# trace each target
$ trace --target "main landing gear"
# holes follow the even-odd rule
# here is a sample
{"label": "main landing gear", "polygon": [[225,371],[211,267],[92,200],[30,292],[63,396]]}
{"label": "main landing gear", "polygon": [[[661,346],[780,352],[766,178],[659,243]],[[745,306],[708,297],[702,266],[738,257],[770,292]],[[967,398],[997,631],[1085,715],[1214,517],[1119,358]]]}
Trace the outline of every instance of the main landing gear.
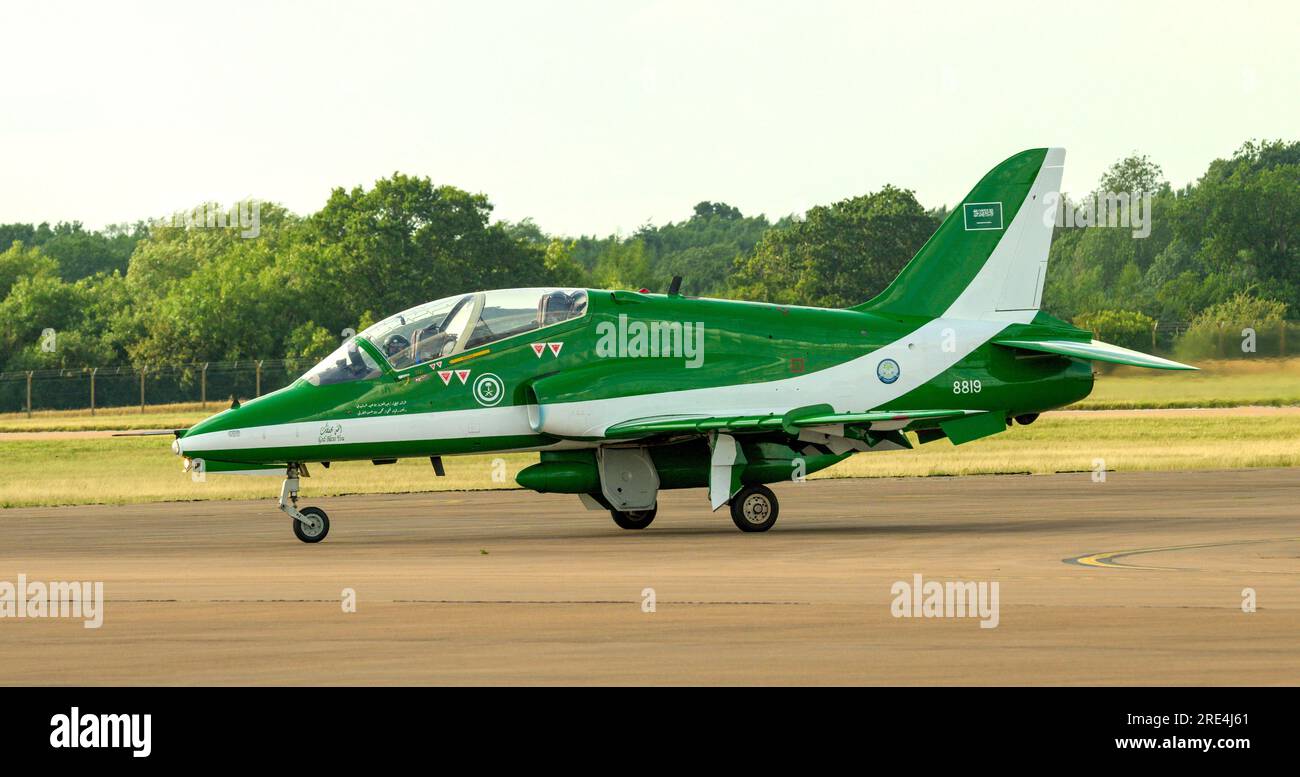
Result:
{"label": "main landing gear", "polygon": [[317,507],[306,507],[300,511],[297,507],[300,474],[307,474],[305,466],[298,464],[289,464],[278,502],[279,508],[291,517],[295,536],[304,543],[318,543],[327,536],[330,524],[326,512]]}
{"label": "main landing gear", "polygon": [[646,528],[655,518],[657,511],[657,507],[653,507],[647,510],[623,511],[612,509],[610,511],[614,521],[620,528],[628,530],[638,530]]}
{"label": "main landing gear", "polygon": [[764,532],[771,528],[776,521],[779,513],[779,505],[775,494],[764,485],[752,485],[741,489],[730,501],[730,511],[734,523],[742,532]]}
{"label": "main landing gear", "polygon": [[[776,522],[779,512],[779,505],[776,495],[764,485],[751,485],[740,490],[730,501],[730,512],[734,523],[742,532],[764,532],[771,528]],[[625,530],[639,530],[648,527],[656,516],[657,507],[646,510],[624,511],[613,509],[609,510],[616,525]]]}

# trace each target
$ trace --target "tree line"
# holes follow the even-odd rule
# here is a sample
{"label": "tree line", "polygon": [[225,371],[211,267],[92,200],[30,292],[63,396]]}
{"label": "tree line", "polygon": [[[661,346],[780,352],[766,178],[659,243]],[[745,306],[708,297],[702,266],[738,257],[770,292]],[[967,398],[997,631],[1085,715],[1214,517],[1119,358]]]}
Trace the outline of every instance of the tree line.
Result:
{"label": "tree line", "polygon": [[[320,211],[303,217],[272,203],[261,203],[258,237],[242,238],[240,226],[217,228],[162,221],[87,230],[80,224],[0,224],[0,371],[124,364],[181,364],[254,358],[318,358],[336,346],[342,334],[417,303],[469,290],[545,285],[665,289],[672,275],[683,275],[685,293],[817,306],[852,306],[881,291],[947,216],[947,207],[922,207],[911,190],[892,186],[770,221],[721,202],[700,201],[684,221],[644,225],[630,235],[562,237],[528,219],[513,223],[494,219],[488,197],[397,172],[367,188],[335,189]],[[1213,321],[1280,321],[1300,307],[1300,142],[1247,142],[1228,158],[1214,160],[1195,182],[1174,190],[1148,156],[1134,155],[1115,163],[1098,182],[1096,191],[1151,194],[1150,236],[1136,240],[1130,230],[1091,226],[1057,227],[1043,308],[1122,343],[1140,347],[1157,321],[1182,321],[1205,330]]]}

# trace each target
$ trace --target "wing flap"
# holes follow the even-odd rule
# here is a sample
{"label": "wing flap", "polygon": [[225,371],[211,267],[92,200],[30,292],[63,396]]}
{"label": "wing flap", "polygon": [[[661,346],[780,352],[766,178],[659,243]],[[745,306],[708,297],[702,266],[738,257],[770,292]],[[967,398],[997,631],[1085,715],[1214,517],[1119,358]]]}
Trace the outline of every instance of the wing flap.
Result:
{"label": "wing flap", "polygon": [[711,416],[661,416],[624,421],[610,426],[605,430],[605,437],[614,439],[642,437],[657,434],[702,434],[712,431],[734,433],[790,430],[829,425],[900,422],[909,422],[915,420],[940,420],[964,416],[980,411],[948,410],[881,411],[837,413],[824,406],[826,410],[809,413],[796,411],[782,415],[771,414],[758,416],[715,417]]}
{"label": "wing flap", "polygon": [[1066,356],[1083,359],[1147,368],[1171,370],[1198,370],[1196,367],[1095,340],[1088,341],[1019,339],[994,339],[992,343],[1005,347]]}
{"label": "wing flap", "polygon": [[654,434],[693,433],[703,433],[711,431],[760,431],[770,429],[781,429],[784,417],[777,415],[768,416],[746,416],[724,417],[698,416],[662,416],[640,419],[633,419],[615,424],[607,428],[604,436],[608,438],[626,438],[646,436]]}
{"label": "wing flap", "polygon": [[910,411],[877,411],[854,413],[829,413],[817,415],[802,416],[793,423],[799,427],[834,424],[869,423],[880,423],[893,421],[936,420],[954,418],[981,411],[951,410],[914,410]]}

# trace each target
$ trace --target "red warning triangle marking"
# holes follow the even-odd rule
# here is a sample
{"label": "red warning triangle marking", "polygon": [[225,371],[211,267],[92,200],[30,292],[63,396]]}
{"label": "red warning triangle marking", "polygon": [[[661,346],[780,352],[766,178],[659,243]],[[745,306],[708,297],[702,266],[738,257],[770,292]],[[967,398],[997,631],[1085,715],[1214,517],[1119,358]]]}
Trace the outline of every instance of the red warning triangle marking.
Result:
{"label": "red warning triangle marking", "polygon": [[564,343],[562,342],[552,342],[546,344],[552,352],[557,358]]}
{"label": "red warning triangle marking", "polygon": [[455,372],[456,376],[463,385],[467,380],[472,371],[468,370],[456,370]]}
{"label": "red warning triangle marking", "polygon": [[543,343],[534,343],[530,345],[534,351],[536,356],[540,358],[545,350],[546,350],[547,344]]}
{"label": "red warning triangle marking", "polygon": [[437,374],[444,384],[444,385],[448,385],[452,375],[452,371],[443,371],[439,370]]}

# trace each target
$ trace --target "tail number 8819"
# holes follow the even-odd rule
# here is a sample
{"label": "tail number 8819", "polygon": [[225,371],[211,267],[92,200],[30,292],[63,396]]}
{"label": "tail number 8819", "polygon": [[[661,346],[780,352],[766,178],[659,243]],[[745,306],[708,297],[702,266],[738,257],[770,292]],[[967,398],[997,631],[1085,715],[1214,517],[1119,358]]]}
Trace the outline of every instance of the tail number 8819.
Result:
{"label": "tail number 8819", "polygon": [[974,380],[954,380],[952,388],[954,394],[969,394],[980,393],[982,389],[982,385],[980,380],[976,379]]}

